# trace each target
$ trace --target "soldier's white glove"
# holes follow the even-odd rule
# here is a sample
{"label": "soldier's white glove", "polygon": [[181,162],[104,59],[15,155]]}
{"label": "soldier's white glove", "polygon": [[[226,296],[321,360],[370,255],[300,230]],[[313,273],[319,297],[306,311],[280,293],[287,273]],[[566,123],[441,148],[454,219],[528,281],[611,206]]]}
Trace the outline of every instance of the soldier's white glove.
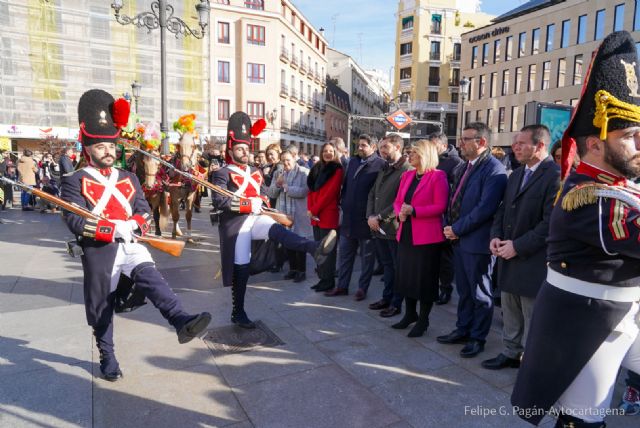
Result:
{"label": "soldier's white glove", "polygon": [[257,197],[252,197],[251,199],[250,197],[251,203],[251,210],[253,214],[260,214],[262,210],[263,201],[261,198]]}
{"label": "soldier's white glove", "polygon": [[[133,240],[133,236],[132,225],[129,223],[133,220],[128,221],[120,220],[111,220],[115,225],[115,229],[114,238],[121,238],[124,242],[128,243]],[[137,222],[135,227],[137,228]],[[135,221],[132,222],[135,223]]]}

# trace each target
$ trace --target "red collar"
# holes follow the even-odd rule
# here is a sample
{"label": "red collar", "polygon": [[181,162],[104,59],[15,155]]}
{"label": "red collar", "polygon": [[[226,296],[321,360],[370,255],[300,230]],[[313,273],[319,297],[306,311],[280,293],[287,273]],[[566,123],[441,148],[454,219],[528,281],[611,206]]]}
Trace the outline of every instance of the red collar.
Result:
{"label": "red collar", "polygon": [[249,165],[245,165],[236,163],[237,162],[232,162],[232,164],[244,171],[249,167]]}
{"label": "red collar", "polygon": [[576,173],[586,175],[596,180],[601,183],[614,186],[618,186],[627,187],[627,179],[624,177],[618,176],[594,166],[585,162],[580,162],[576,169]]}

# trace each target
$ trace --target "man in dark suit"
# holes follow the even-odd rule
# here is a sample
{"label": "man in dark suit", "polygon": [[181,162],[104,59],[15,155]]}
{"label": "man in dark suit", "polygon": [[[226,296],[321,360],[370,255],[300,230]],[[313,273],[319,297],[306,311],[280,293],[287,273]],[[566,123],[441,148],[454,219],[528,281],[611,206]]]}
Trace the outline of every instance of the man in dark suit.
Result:
{"label": "man in dark suit", "polygon": [[493,303],[491,287],[491,275],[495,258],[489,251],[489,236],[494,215],[502,199],[507,180],[506,170],[502,163],[491,155],[490,146],[490,129],[483,123],[475,122],[466,125],[459,142],[461,153],[467,161],[458,168],[449,207],[448,224],[444,229],[444,236],[454,244],[454,269],[456,281],[456,287],[459,297],[456,328],[451,333],[437,338],[439,343],[448,344],[467,343],[459,354],[465,358],[473,357],[484,350],[485,340],[490,328],[493,312]]}
{"label": "man in dark suit", "polygon": [[503,320],[503,338],[504,350],[497,357],[481,362],[484,368],[497,370],[508,367],[519,367],[536,295],[546,277],[546,239],[548,235],[550,218],[554,200],[559,188],[559,168],[548,154],[548,148],[551,142],[548,128],[543,125],[529,125],[521,129],[512,146],[516,158],[521,165],[510,175],[503,200],[495,216],[491,232],[490,250],[492,254],[498,258],[498,286],[501,292]]}
{"label": "man in dark suit", "polygon": [[366,214],[369,190],[373,187],[378,174],[387,163],[376,154],[376,144],[369,135],[361,134],[358,141],[358,156],[351,158],[346,171],[341,194],[342,223],[340,227],[339,251],[338,282],[337,287],[324,294],[328,296],[347,295],[356,254],[359,250],[361,260],[361,272],[355,299],[359,301],[365,298],[372,277],[375,260],[375,248]]}

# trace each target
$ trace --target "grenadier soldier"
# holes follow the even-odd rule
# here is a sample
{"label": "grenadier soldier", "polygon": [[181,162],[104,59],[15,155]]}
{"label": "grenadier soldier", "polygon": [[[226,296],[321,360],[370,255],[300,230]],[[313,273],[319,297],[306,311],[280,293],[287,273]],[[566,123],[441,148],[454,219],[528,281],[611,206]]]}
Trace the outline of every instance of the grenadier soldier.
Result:
{"label": "grenadier soldier", "polygon": [[229,119],[228,124],[226,153],[227,165],[214,172],[212,183],[232,192],[234,196],[230,197],[214,192],[212,197],[214,207],[222,211],[220,216],[219,229],[223,286],[232,286],[232,297],[233,303],[231,322],[245,328],[255,328],[255,324],[249,319],[244,309],[244,302],[247,283],[250,275],[251,241],[269,239],[281,244],[287,249],[306,252],[313,255],[317,264],[322,264],[335,246],[337,234],[333,230],[320,242],[305,239],[287,229],[268,216],[261,214],[263,206],[268,206],[268,199],[261,170],[249,164],[249,155],[252,135],[258,135],[264,127],[264,120],[259,120],[253,127],[249,116],[243,112],[235,112]]}
{"label": "grenadier soldier", "polygon": [[114,381],[123,376],[114,352],[113,333],[113,317],[117,287],[121,274],[129,278],[135,285],[136,289],[152,302],[177,333],[179,342],[186,343],[199,335],[209,324],[212,315],[205,312],[198,315],[191,315],[184,311],[179,300],[155,266],[153,259],[146,248],[135,241],[135,235],[144,235],[149,229],[150,208],[146,201],[138,179],[134,174],[113,167],[116,154],[116,142],[129,115],[129,103],[124,99],[116,100],[104,90],[94,89],[86,92],[81,96],[78,107],[80,135],[87,166],[63,176],[61,198],[86,209],[103,218],[99,220],[86,219],[74,213],[66,212],[64,218],[70,230],[74,233],[83,252],[82,263],[84,274],[84,297],[87,321],[92,327],[100,354],[100,369],[106,380]]}
{"label": "grenadier soldier", "polygon": [[[605,427],[604,418],[610,405],[615,382],[621,365],[638,373],[640,369],[640,198],[640,190],[629,180],[640,176],[640,99],[636,45],[630,34],[623,31],[610,34],[596,51],[579,103],[563,138],[562,157],[562,178],[567,177],[551,215],[547,254],[547,277],[538,294],[524,355],[512,396],[512,402],[521,417],[537,425],[552,407],[560,414],[555,427]],[[581,160],[576,170],[569,174],[576,148]]]}

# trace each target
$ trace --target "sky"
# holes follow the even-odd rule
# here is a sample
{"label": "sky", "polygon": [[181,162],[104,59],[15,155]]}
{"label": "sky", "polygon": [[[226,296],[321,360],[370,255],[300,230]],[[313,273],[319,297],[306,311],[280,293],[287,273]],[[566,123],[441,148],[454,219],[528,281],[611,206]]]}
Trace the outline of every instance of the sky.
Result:
{"label": "sky", "polygon": [[[317,29],[324,28],[326,37],[330,46],[353,57],[364,69],[377,69],[389,75],[394,62],[396,12],[398,0],[293,0],[294,4],[312,24]],[[503,0],[482,0],[481,11],[496,16],[506,12],[525,2],[524,0],[507,1]]]}

